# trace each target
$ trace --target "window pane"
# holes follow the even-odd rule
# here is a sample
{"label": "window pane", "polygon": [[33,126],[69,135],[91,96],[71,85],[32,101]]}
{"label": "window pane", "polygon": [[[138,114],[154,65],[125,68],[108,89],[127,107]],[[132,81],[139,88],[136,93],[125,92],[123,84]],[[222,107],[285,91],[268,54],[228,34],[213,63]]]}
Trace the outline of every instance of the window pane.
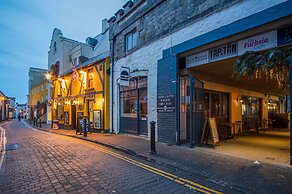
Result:
{"label": "window pane", "polygon": [[140,88],[147,87],[147,78],[142,78],[138,79],[138,87]]}
{"label": "window pane", "polygon": [[132,48],[136,47],[137,43],[137,32],[134,32],[132,36]]}
{"label": "window pane", "polygon": [[221,95],[212,93],[211,96],[211,103],[212,101],[211,108],[211,116],[214,117],[219,117],[220,115],[220,96]]}
{"label": "window pane", "polygon": [[137,118],[137,91],[135,90],[136,91],[121,92],[121,116],[124,117],[132,117]]}
{"label": "window pane", "polygon": [[134,89],[138,88],[137,87],[137,81],[133,79],[129,81],[129,86],[122,86],[120,87],[120,91],[124,91]]}
{"label": "window pane", "polygon": [[140,117],[145,117],[143,118],[147,117],[147,91],[146,89],[144,90],[140,93]]}

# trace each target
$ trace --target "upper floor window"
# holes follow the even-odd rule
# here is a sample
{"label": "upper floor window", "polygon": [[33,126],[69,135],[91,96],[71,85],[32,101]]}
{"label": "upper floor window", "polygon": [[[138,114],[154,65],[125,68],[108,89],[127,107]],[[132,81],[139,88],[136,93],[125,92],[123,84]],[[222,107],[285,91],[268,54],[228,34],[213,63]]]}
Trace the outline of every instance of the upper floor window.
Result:
{"label": "upper floor window", "polygon": [[135,30],[131,32],[126,35],[125,40],[125,47],[126,51],[127,51],[137,46],[137,33]]}
{"label": "upper floor window", "polygon": [[89,69],[88,72],[88,88],[93,88],[93,69]]}
{"label": "upper floor window", "polygon": [[42,84],[41,92],[42,91],[44,91],[44,85]]}
{"label": "upper floor window", "polygon": [[55,54],[57,50],[56,43],[57,42],[54,42],[53,49],[53,54]]}
{"label": "upper floor window", "polygon": [[77,58],[74,58],[73,61],[73,63],[76,67],[77,63]]}

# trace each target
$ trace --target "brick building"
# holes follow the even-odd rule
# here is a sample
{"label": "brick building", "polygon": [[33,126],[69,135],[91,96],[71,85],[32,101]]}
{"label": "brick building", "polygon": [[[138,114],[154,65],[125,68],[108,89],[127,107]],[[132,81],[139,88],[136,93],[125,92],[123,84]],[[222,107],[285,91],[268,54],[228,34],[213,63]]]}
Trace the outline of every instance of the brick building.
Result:
{"label": "brick building", "polygon": [[[148,136],[150,128],[149,121],[157,121],[157,139],[162,142],[173,144],[189,143],[191,147],[200,142],[204,120],[211,116],[216,118],[218,122],[243,122],[243,127],[251,127],[252,119],[267,119],[272,108],[278,113],[283,113],[287,111],[285,99],[286,93],[277,88],[274,83],[244,79],[239,81],[232,78],[232,66],[238,57],[249,50],[260,51],[291,44],[291,39],[285,39],[283,33],[289,31],[291,24],[291,1],[279,0],[266,1],[262,0],[255,2],[251,0],[220,0],[216,1],[202,0],[198,1],[158,0],[136,0],[127,2],[110,20],[110,34],[112,67],[111,110],[112,128],[115,133],[130,133]],[[267,44],[246,49],[242,45],[246,42],[253,40],[257,41],[262,38],[269,40]],[[129,73],[129,82],[124,83],[123,76],[125,71]],[[284,44],[278,44],[282,39],[284,39]],[[273,108],[269,105],[273,103]],[[235,133],[239,132],[237,128]]]}

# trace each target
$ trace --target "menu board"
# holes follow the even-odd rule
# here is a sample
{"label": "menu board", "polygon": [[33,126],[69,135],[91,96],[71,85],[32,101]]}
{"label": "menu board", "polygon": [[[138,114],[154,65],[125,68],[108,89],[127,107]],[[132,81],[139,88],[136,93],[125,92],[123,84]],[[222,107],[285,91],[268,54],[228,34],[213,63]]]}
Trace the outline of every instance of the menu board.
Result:
{"label": "menu board", "polygon": [[215,145],[219,143],[219,140],[218,131],[215,118],[209,118],[209,124],[211,132],[211,133],[213,140],[213,144]]}
{"label": "menu board", "polygon": [[97,129],[101,129],[101,111],[99,110],[94,110],[93,113],[93,127]]}

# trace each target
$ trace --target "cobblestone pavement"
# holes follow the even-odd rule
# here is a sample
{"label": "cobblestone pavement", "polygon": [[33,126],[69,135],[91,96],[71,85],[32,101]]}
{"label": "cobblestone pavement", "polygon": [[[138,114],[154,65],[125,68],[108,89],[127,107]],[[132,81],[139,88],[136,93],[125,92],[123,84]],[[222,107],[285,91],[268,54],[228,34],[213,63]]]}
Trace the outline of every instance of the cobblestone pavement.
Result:
{"label": "cobblestone pavement", "polygon": [[[35,130],[24,125],[24,123],[15,120],[2,126],[6,132],[7,141],[6,151],[0,173],[0,192],[3,193],[191,193],[195,192],[210,193],[219,193],[215,191],[221,191],[229,193],[236,191],[222,190],[212,183],[202,180],[195,180],[189,181],[168,173],[161,167],[154,166],[137,160],[100,146],[93,143],[49,133]],[[13,150],[11,144],[18,144],[20,148]],[[201,184],[209,186],[204,188]],[[200,184],[195,183],[200,181]]]}

